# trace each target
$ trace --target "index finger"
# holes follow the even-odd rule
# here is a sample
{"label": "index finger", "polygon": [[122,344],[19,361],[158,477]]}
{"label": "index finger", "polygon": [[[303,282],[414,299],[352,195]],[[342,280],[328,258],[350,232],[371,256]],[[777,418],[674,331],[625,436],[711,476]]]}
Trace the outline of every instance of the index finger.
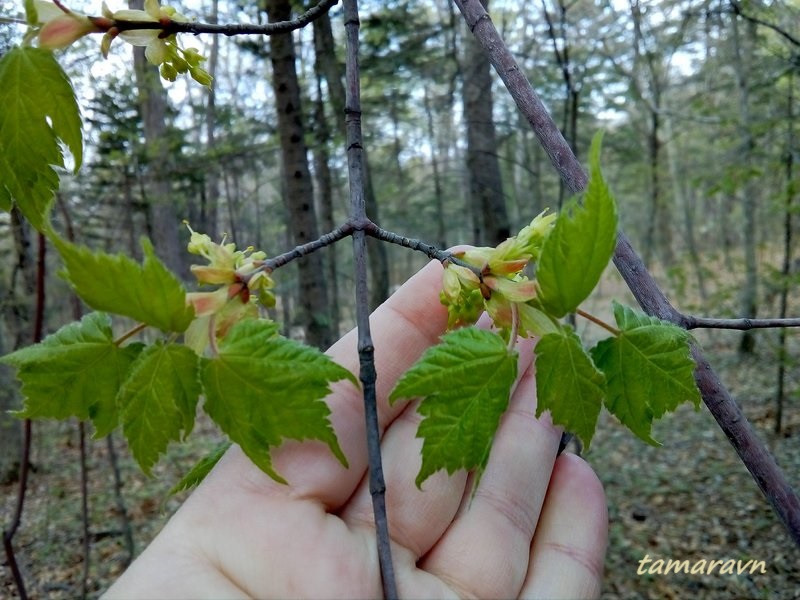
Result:
{"label": "index finger", "polygon": [[[331,422],[350,467],[345,469],[331,453],[327,446],[321,442],[288,440],[272,451],[273,466],[288,481],[289,486],[276,483],[254,465],[238,446],[233,446],[206,480],[204,487],[211,493],[223,492],[232,485],[245,486],[261,494],[287,494],[297,498],[312,498],[320,501],[330,510],[336,510],[351,496],[367,468],[367,456],[363,397],[360,389],[347,382],[339,382],[332,386],[333,392],[326,400],[331,409]],[[443,267],[434,260],[416,274],[374,312],[370,317],[377,375],[377,396],[379,416],[382,430],[404,409],[402,403],[390,408],[386,400],[398,378],[409,369],[429,346],[436,344],[447,325],[447,312],[439,300]],[[359,363],[356,331],[352,330],[328,350],[328,354],[337,362],[358,375]]]}

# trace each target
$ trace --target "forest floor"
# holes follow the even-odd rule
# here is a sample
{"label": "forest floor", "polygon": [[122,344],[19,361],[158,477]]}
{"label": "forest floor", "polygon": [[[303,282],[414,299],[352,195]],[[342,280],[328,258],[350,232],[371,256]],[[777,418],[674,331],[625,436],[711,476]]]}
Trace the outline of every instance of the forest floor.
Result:
{"label": "forest floor", "polygon": [[[704,405],[698,412],[687,405],[654,426],[654,437],[664,445],[656,449],[637,440],[604,412],[587,459],[595,468],[605,485],[609,506],[610,529],[603,599],[764,598],[797,598],[800,594],[800,555]],[[31,598],[80,598],[83,563],[78,434],[74,423],[35,423],[30,485],[22,523],[14,542]],[[756,354],[743,360],[736,355],[738,332],[717,332],[714,336],[698,334],[711,361],[795,487],[800,487],[800,377],[797,360],[789,369],[787,389],[791,393],[784,412],[784,430],[774,435],[775,333],[759,334]],[[182,501],[182,496],[164,501],[172,484],[219,441],[207,421],[200,419],[197,434],[186,445],[173,445],[149,479],[139,473],[121,441],[117,443],[124,487],[122,492],[132,526],[136,553],[144,548]],[[120,527],[120,513],[115,497],[106,441],[88,440],[88,474],[90,529],[90,562],[88,572],[88,598],[98,597],[123,570],[128,557]],[[645,555],[652,560],[687,560],[694,565],[701,560],[764,560],[766,574],[637,574]],[[16,501],[17,485],[0,486],[0,522],[6,527]],[[17,596],[4,555],[0,560],[0,599]],[[800,333],[789,334],[793,357],[800,355]],[[618,284],[612,281],[599,294],[607,299],[610,287],[619,292]],[[589,310],[602,316],[608,301]]]}

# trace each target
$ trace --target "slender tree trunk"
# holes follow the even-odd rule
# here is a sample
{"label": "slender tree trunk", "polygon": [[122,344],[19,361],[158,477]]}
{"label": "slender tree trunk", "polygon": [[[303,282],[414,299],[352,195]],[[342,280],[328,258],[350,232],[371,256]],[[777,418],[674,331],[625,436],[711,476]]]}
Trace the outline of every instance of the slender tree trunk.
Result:
{"label": "slender tree trunk", "polygon": [[[9,340],[0,337],[0,352],[14,350],[30,343],[30,334],[32,321],[31,300],[35,297],[36,283],[35,265],[31,247],[31,229],[16,207],[10,212],[10,226],[15,256],[7,287],[4,291],[3,314]],[[22,421],[11,415],[8,411],[20,408],[17,387],[11,368],[2,364],[0,368],[0,484],[15,481],[19,476],[20,461],[23,437],[22,432]],[[0,327],[0,335],[4,331]]]}
{"label": "slender tree trunk", "polygon": [[[752,133],[749,92],[749,82],[752,59],[753,40],[755,33],[753,24],[748,24],[748,34],[744,45],[739,30],[737,15],[732,15],[732,38],[734,53],[734,65],[739,96],[739,126],[741,141],[741,158],[744,164],[748,166],[753,164],[755,144]],[[745,278],[740,297],[740,316],[754,318],[757,313],[758,274],[756,248],[757,207],[756,186],[751,175],[746,174],[742,192],[743,228],[743,245],[745,264]],[[739,350],[741,354],[752,354],[755,347],[755,338],[753,330],[743,332],[740,342]]]}
{"label": "slender tree trunk", "polygon": [[[9,411],[20,409],[17,387],[10,367],[6,365],[0,365],[0,486],[18,480],[22,443],[22,421],[9,413]],[[7,350],[4,339],[0,337],[0,354],[5,354]],[[0,328],[0,336],[2,335],[2,328]]]}
{"label": "slender tree trunk", "polygon": [[[559,23],[560,36],[556,31],[552,18],[547,8],[546,1],[542,0],[543,13],[547,22],[549,35],[552,43],[555,59],[561,71],[564,84],[564,96],[562,104],[563,111],[562,116],[562,133],[575,154],[578,155],[577,140],[577,123],[580,92],[575,85],[572,73],[572,66],[570,62],[570,49],[567,36],[567,12],[574,3],[567,5],[562,0],[558,1]],[[560,179],[559,186],[558,209],[562,208],[567,191],[564,182]],[[559,48],[558,37],[562,38],[563,44]]]}
{"label": "slender tree trunk", "polygon": [[[317,94],[314,111],[315,136],[314,161],[317,186],[317,195],[321,226],[325,232],[333,230],[336,225],[334,217],[333,198],[333,187],[329,161],[328,146],[331,136],[326,115],[321,83],[323,78],[322,68],[315,28],[315,54],[314,67],[317,86]],[[330,293],[330,317],[331,335],[337,339],[339,335],[340,311],[338,293],[337,251],[338,245],[334,244],[325,249],[325,256],[326,278]]]}
{"label": "slender tree trunk", "polygon": [[[787,119],[787,147],[785,161],[785,172],[786,180],[784,208],[784,217],[783,256],[781,272],[781,284],[779,318],[787,317],[788,303],[788,297],[792,267],[793,241],[794,236],[793,229],[794,198],[797,191],[797,184],[794,180],[794,161],[795,143],[794,120],[794,79],[790,71],[788,77]],[[780,328],[779,332],[777,381],[776,390],[776,417],[774,431],[779,434],[782,429],[786,366],[789,359],[786,350],[787,328]]]}
{"label": "slender tree trunk", "polygon": [[[320,59],[331,100],[336,116],[336,122],[343,140],[346,139],[346,129],[344,117],[345,99],[345,91],[342,79],[345,69],[336,58],[335,45],[329,16],[327,13],[313,22],[315,37],[319,44],[316,51]],[[373,309],[382,303],[389,295],[390,283],[387,245],[369,237],[367,241],[370,282],[370,304]],[[366,148],[362,150],[364,187],[366,210],[368,217],[377,223],[380,223],[379,207],[375,194],[369,165],[368,152]]]}
{"label": "slender tree trunk", "polygon": [[691,201],[686,191],[684,179],[681,175],[683,168],[679,150],[676,146],[676,139],[672,123],[672,118],[667,114],[664,119],[664,130],[668,141],[667,150],[667,159],[674,201],[682,209],[684,220],[684,230],[687,249],[696,277],[700,297],[704,304],[708,296],[703,271],[702,262],[697,245],[694,221],[694,214],[693,197]]}
{"label": "slender tree trunk", "polygon": [[444,201],[441,178],[438,155],[438,149],[437,138],[435,134],[433,112],[427,86],[424,90],[424,108],[426,113],[428,138],[431,140],[431,163],[433,174],[435,211],[436,219],[437,243],[440,248],[447,248],[447,241],[444,208]]}
{"label": "slender tree trunk", "polygon": [[[167,101],[166,93],[161,83],[157,69],[146,61],[143,47],[134,47],[134,65],[139,97],[139,101],[148,153],[148,166],[150,177],[147,188],[147,196],[149,211],[150,234],[157,254],[174,273],[180,277],[188,277],[188,272],[185,268],[184,249],[180,241],[179,232],[181,223],[172,199],[169,166],[171,162],[168,144],[166,123]],[[142,10],[143,0],[130,0],[130,8]]]}
{"label": "slender tree trunk", "polygon": [[[498,157],[498,146],[493,118],[492,83],[489,60],[476,40],[470,34],[465,41],[465,62],[463,88],[464,112],[467,125],[467,175],[470,186],[471,205],[474,211],[477,238],[474,243],[496,245],[510,236],[510,227],[507,214]],[[484,7],[488,7],[488,0],[481,0]]]}
{"label": "slender tree trunk", "polygon": [[[662,92],[667,83],[660,57],[645,46],[642,25],[642,12],[639,0],[628,0],[634,29],[634,70],[631,76],[635,92],[648,116],[648,142],[650,189],[649,213],[643,251],[645,263],[650,265],[657,251],[665,267],[674,263],[670,210],[663,193],[660,174],[661,152],[662,145],[660,136],[662,105]],[[641,71],[645,83],[637,82],[637,71]]]}
{"label": "slender tree trunk", "polygon": [[[294,244],[304,244],[319,237],[314,206],[313,186],[308,163],[308,152],[305,141],[300,89],[297,75],[293,39],[290,33],[270,36],[270,57],[273,74],[273,86],[276,100],[279,131],[286,193],[284,197],[289,218],[289,228]],[[325,269],[321,253],[313,253],[298,261],[299,291],[298,303],[307,343],[325,349],[333,343],[329,315],[328,291],[325,280]],[[291,20],[291,3],[287,0],[266,0],[267,11],[271,22]]]}
{"label": "slender tree trunk", "polygon": [[[199,225],[201,231],[216,239],[218,235],[218,230],[219,166],[217,160],[210,160],[207,172]],[[209,157],[213,156],[216,146],[216,122],[217,118],[216,103],[216,76],[219,57],[219,42],[220,36],[212,36],[207,68],[208,73],[212,78],[212,82],[208,90],[206,104],[205,124],[206,136],[206,152]],[[218,0],[212,0],[209,23],[218,23]]]}

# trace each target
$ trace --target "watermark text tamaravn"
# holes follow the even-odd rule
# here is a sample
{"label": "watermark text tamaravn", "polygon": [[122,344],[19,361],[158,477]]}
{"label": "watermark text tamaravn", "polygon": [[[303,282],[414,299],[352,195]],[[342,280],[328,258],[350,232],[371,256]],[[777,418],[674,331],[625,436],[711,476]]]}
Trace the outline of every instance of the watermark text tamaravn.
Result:
{"label": "watermark text tamaravn", "polygon": [[749,560],[745,561],[729,559],[725,560],[716,560],[700,559],[692,561],[688,560],[659,559],[653,560],[646,554],[644,558],[640,560],[637,571],[638,575],[650,574],[665,575],[673,573],[696,574],[718,574],[722,575],[737,574],[766,574],[766,562],[761,560]]}

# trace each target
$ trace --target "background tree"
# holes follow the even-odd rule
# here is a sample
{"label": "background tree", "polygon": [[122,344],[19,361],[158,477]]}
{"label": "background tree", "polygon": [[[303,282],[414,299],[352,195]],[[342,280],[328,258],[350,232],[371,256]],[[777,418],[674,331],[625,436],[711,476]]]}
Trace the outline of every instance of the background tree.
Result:
{"label": "background tree", "polygon": [[[309,168],[300,90],[296,69],[294,47],[291,33],[270,36],[270,57],[282,155],[286,210],[293,244],[299,245],[315,240],[319,235],[313,193],[313,184]],[[300,322],[305,326],[306,340],[310,345],[326,348],[335,341],[329,321],[328,289],[325,280],[326,274],[321,254],[314,254],[299,260],[298,265],[298,305],[301,309]],[[267,0],[266,9],[271,22],[291,20],[291,3],[287,0]]]}

